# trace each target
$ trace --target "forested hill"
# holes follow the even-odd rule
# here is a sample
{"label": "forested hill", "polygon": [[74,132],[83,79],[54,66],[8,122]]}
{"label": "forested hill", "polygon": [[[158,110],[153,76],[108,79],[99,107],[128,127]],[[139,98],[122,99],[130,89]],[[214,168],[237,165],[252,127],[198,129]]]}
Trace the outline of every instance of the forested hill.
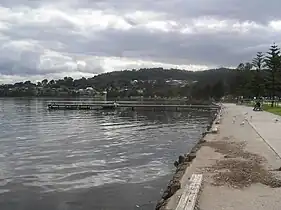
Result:
{"label": "forested hill", "polygon": [[74,79],[70,77],[65,77],[61,79],[49,81],[45,79],[35,84],[30,81],[25,81],[12,84],[8,84],[0,85],[0,96],[10,96],[14,97],[23,96],[87,96],[99,95],[105,90],[107,91],[109,97],[130,97],[134,96],[155,97],[188,97],[192,95],[196,97],[203,98],[216,96],[219,97],[228,92],[230,83],[234,80],[237,74],[236,70],[223,68],[203,71],[191,71],[174,69],[152,68],[147,69],[116,71],[108,73],[104,73],[91,78],[86,78]]}
{"label": "forested hill", "polygon": [[174,69],[152,68],[146,68],[148,69],[132,70],[117,71],[106,73],[104,73],[88,79],[88,84],[93,85],[97,87],[104,86],[101,88],[105,88],[113,84],[117,84],[118,82],[125,83],[129,83],[134,80],[148,81],[181,80],[185,80],[190,82],[195,81],[213,84],[221,80],[227,82],[234,77],[236,72],[231,69],[223,68],[206,70],[204,71],[191,71]]}

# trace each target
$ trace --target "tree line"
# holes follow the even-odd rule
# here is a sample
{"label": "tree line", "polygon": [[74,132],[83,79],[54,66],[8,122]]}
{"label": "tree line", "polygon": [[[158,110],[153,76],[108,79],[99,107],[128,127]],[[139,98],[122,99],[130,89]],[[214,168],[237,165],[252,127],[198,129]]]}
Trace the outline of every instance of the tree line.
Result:
{"label": "tree line", "polygon": [[281,59],[280,48],[275,44],[270,46],[268,51],[264,53],[262,52],[257,52],[256,56],[253,58],[252,62],[242,63],[239,64],[236,70],[238,71],[234,86],[236,95],[240,95],[246,97],[250,97],[250,98],[254,97],[258,98],[263,97],[271,98],[272,102],[271,106],[275,105],[274,104],[274,100],[281,98]]}
{"label": "tree line", "polygon": [[[218,95],[216,89],[222,90],[224,88],[216,88],[219,86],[224,84],[220,78],[228,78],[231,74],[229,69],[216,69],[200,72],[196,72],[184,70],[156,68],[143,68],[145,69],[117,71],[101,74],[91,78],[86,78],[74,79],[70,77],[66,77],[56,80],[49,80],[45,79],[34,83],[30,81],[20,82],[12,84],[6,84],[0,85],[0,96],[20,97],[33,96],[78,96],[81,94],[76,90],[85,89],[91,86],[97,92],[102,92],[106,90],[110,98],[139,96],[148,97],[192,97],[205,99],[209,97]],[[212,79],[212,83],[208,84],[208,95],[201,93],[202,85],[213,75],[220,75],[219,77]],[[178,81],[179,85],[171,84],[172,82],[176,83]]]}

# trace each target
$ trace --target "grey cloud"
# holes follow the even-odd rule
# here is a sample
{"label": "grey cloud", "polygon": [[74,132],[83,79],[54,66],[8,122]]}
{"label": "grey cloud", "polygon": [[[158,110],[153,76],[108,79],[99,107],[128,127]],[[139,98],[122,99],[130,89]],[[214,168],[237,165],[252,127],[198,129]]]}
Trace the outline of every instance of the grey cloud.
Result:
{"label": "grey cloud", "polygon": [[194,18],[202,16],[212,16],[219,17],[223,19],[227,18],[232,19],[237,19],[243,21],[249,20],[258,22],[265,23],[270,20],[279,19],[281,18],[280,7],[280,0],[271,0],[270,2],[262,0],[250,0],[246,1],[242,0],[196,0],[198,1],[190,0],[141,0],[143,1],[135,0],[125,0],[121,1],[111,0],[95,0],[91,1],[85,0],[81,0],[77,6],[87,8],[91,7],[92,8],[109,9],[116,10],[121,12],[128,11],[145,10],[159,12],[165,12],[169,16],[180,18]]}
{"label": "grey cloud", "polygon": [[97,42],[94,40],[90,40],[83,45],[80,45],[80,51],[77,51],[78,46],[68,45],[68,51],[77,52],[84,50],[85,53],[95,55],[100,55],[100,52],[107,52],[109,55],[114,56],[151,59],[161,62],[167,62],[176,64],[180,61],[182,61],[204,65],[221,65],[230,66],[235,65],[245,59],[251,59],[251,56],[256,53],[255,48],[244,53],[243,51],[246,46],[254,46],[264,44],[263,39],[254,39],[250,34],[242,37],[238,37],[230,33],[206,34],[199,34],[193,35],[174,33],[163,33],[159,32],[150,33],[140,30],[135,30],[124,32],[112,29],[100,32],[99,36],[103,38]]}
{"label": "grey cloud", "polygon": [[223,18],[231,18],[246,21],[244,20],[256,21],[262,23],[266,23],[267,21],[281,18],[280,7],[280,0],[272,0],[269,2],[262,0],[250,0],[246,1],[242,0],[196,0],[198,1],[190,0],[153,0],[155,1],[147,0],[119,0],[121,1],[113,0],[38,0],[1,0],[0,5],[7,7],[23,6],[36,7],[44,5],[56,5],[72,7],[76,9],[81,8],[108,10],[115,11],[118,13],[122,13],[126,11],[131,11],[144,10],[158,12],[163,12],[170,16],[178,18],[190,18],[204,16],[213,16]]}
{"label": "grey cloud", "polygon": [[62,73],[66,74],[64,76],[70,73],[73,73],[73,71],[82,73],[98,74],[103,72],[104,71],[101,66],[96,63],[92,64],[94,65],[89,65],[82,69],[82,68],[77,67],[77,69],[69,70],[68,70],[64,67],[60,67],[60,66],[53,68],[44,69],[40,69],[36,67],[36,63],[30,63],[30,61],[27,63],[20,61],[4,60],[6,61],[0,60],[0,74],[5,75],[27,76],[29,75],[32,76],[40,75],[53,74]]}
{"label": "grey cloud", "polygon": [[[255,40],[251,35],[238,37],[230,33],[206,34],[199,34],[193,35],[174,33],[149,32],[142,30],[136,30],[122,31],[111,29],[106,30],[95,34],[99,39],[94,38],[86,40],[77,35],[69,34],[59,30],[49,30],[35,32],[36,28],[21,28],[20,33],[6,34],[20,39],[29,38],[37,39],[41,41],[40,43],[49,48],[63,53],[67,52],[73,55],[78,54],[82,54],[96,56],[107,56],[139,58],[161,62],[168,62],[174,64],[188,63],[204,65],[214,65],[235,66],[242,60],[249,59],[256,53],[255,49],[243,53],[243,49],[247,46],[254,46],[264,44],[263,40],[258,37]],[[55,40],[63,45],[63,48],[58,48],[54,42],[52,46],[52,40]],[[84,71],[92,71],[90,64]],[[103,72],[100,67],[98,73]]]}
{"label": "grey cloud", "polygon": [[[18,22],[6,20],[9,28],[0,30],[1,33],[13,40],[37,40],[42,49],[37,50],[29,49],[22,52],[19,59],[14,58],[17,49],[12,50],[0,48],[0,74],[11,75],[33,75],[66,72],[62,65],[52,69],[38,69],[38,64],[45,48],[56,51],[69,56],[75,60],[80,55],[127,57],[137,59],[142,59],[175,64],[193,64],[215,66],[236,66],[239,62],[250,60],[258,50],[264,51],[274,41],[281,42],[280,33],[268,32],[261,29],[254,29],[251,33],[215,32],[211,33],[207,31],[194,34],[181,34],[177,32],[166,32],[156,31],[152,32],[142,29],[123,30],[109,29],[93,32],[93,36],[87,37],[78,34],[78,30],[74,24],[66,20],[57,20],[50,23],[41,24],[37,23],[18,24]],[[113,0],[67,0],[63,1],[47,0],[1,0],[0,5],[11,8],[23,5],[34,8],[50,4],[67,12],[70,7],[76,10],[80,8],[93,9],[98,9],[119,14],[141,10],[163,13],[168,17],[178,21],[190,22],[191,18],[196,18],[204,16],[212,16],[222,20],[233,19],[244,21],[253,21],[266,25],[270,20],[281,19],[281,14],[279,10],[281,2],[277,0],[273,0],[269,3],[261,0],[251,0],[247,1],[237,0],[195,0],[125,0],[121,1]],[[88,73],[100,73],[104,71],[101,60],[88,60],[85,68],[78,68],[77,71]],[[126,19],[133,25],[138,25],[132,20]],[[6,43],[0,41],[0,46]]]}
{"label": "grey cloud", "polygon": [[39,7],[43,5],[47,5],[60,3],[72,5],[70,4],[77,2],[76,0],[1,0],[0,2],[0,6],[11,8],[9,7],[15,7],[26,6],[34,8]]}

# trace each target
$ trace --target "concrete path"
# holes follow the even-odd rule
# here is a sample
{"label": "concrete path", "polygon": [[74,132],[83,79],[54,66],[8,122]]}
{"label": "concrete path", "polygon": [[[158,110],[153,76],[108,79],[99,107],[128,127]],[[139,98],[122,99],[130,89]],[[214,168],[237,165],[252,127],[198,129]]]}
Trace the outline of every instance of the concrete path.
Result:
{"label": "concrete path", "polygon": [[[206,144],[202,146],[196,154],[196,157],[186,171],[181,180],[181,185],[186,186],[189,182],[191,175],[195,173],[203,174],[203,185],[198,202],[198,206],[200,210],[216,210],[220,209],[227,210],[247,210],[251,209],[260,210],[281,210],[281,187],[273,187],[269,184],[265,184],[263,180],[270,180],[275,184],[274,175],[281,183],[281,172],[273,170],[281,167],[281,147],[278,136],[281,136],[281,117],[265,112],[254,112],[251,107],[239,106],[232,104],[225,104],[221,122],[218,126],[220,131],[216,134],[209,134],[205,136]],[[175,210],[184,189],[183,188],[177,191],[175,195],[171,197],[165,209],[168,210]],[[230,145],[239,145],[241,142],[245,145],[242,149],[236,149]],[[239,189],[238,185],[248,180],[250,184]],[[226,182],[221,185],[216,185],[217,182],[215,178]],[[265,159],[260,164],[258,159],[252,154]],[[223,165],[223,169],[216,168],[219,164],[226,163],[228,165]],[[279,121],[275,122],[276,117]],[[250,154],[248,158],[247,154]],[[272,173],[272,175],[267,174]]]}
{"label": "concrete path", "polygon": [[[236,106],[235,109],[238,113],[236,114],[239,114],[239,112],[244,115],[247,119],[249,123],[256,131],[260,136],[271,148],[281,159],[281,116],[280,116],[264,111],[261,112],[253,111],[251,107],[241,106]],[[246,115],[244,114],[247,113]]]}

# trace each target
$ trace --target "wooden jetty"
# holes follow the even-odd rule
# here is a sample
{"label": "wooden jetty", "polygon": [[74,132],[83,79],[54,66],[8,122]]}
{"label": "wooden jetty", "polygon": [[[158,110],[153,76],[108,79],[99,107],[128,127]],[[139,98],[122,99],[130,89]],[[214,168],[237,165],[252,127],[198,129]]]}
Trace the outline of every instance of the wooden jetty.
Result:
{"label": "wooden jetty", "polygon": [[203,109],[207,110],[218,109],[219,106],[214,104],[212,105],[204,105],[182,104],[163,104],[152,103],[154,104],[137,101],[116,101],[118,102],[110,101],[52,101],[47,104],[49,110],[112,110],[120,108],[125,108],[133,110],[139,110],[137,109],[146,110],[172,110],[177,111],[187,109]]}

